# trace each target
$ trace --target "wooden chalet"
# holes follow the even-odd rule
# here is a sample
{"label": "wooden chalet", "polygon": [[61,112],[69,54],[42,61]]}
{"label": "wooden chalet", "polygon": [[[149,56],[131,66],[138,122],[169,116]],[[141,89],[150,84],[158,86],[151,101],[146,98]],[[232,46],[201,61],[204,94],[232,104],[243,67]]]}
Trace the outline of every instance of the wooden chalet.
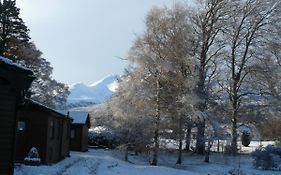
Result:
{"label": "wooden chalet", "polygon": [[91,125],[90,124],[90,118],[89,113],[85,112],[75,111],[71,111],[73,112],[69,112],[69,116],[74,119],[71,125],[70,138],[70,149],[74,151],[81,151],[83,152],[88,151],[88,131]]}
{"label": "wooden chalet", "polygon": [[0,175],[9,175],[13,174],[14,168],[15,135],[16,129],[17,117],[17,110],[19,106],[23,104],[24,100],[23,100],[26,93],[31,83],[34,79],[32,71],[29,70],[14,63],[10,60],[2,57],[0,57]]}
{"label": "wooden chalet", "polygon": [[42,164],[50,164],[55,163],[63,159],[69,155],[70,147],[69,149],[70,137],[70,125],[72,121],[68,116],[47,107],[32,100],[26,99],[24,104],[19,110],[18,114],[18,118],[19,118],[17,131],[16,152],[16,160],[21,163],[27,155],[30,149],[33,147],[37,148]]}

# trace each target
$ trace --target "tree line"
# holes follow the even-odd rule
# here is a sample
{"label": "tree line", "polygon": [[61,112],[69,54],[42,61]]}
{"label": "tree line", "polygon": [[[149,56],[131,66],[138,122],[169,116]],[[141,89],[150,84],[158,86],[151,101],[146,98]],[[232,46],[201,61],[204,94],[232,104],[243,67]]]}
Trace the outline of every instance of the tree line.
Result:
{"label": "tree line", "polygon": [[2,0],[0,3],[0,56],[8,58],[21,65],[25,66],[29,68],[33,71],[36,78],[33,82],[31,86],[30,95],[31,98],[47,106],[54,108],[61,108],[65,104],[67,97],[69,93],[67,85],[59,82],[52,78],[52,74],[53,68],[51,65],[51,63],[42,57],[42,52],[36,47],[35,43],[31,41],[28,28],[20,17],[20,9],[16,7],[16,0]]}
{"label": "tree line", "polygon": [[128,54],[127,58],[130,64],[119,84],[117,92],[110,101],[106,110],[110,111],[110,115],[101,119],[100,123],[112,128],[121,136],[122,142],[137,151],[146,150],[147,145],[151,145],[152,155],[151,165],[157,165],[158,153],[161,146],[161,139],[172,132],[172,138],[179,143],[177,163],[181,164],[183,145],[183,140],[186,140],[186,147],[188,151],[191,138],[191,128],[197,128],[196,145],[195,152],[201,154],[208,152],[209,147],[208,143],[217,135],[216,127],[223,123],[231,124],[231,153],[235,155],[238,151],[237,146],[238,137],[237,126],[238,122],[251,122],[255,124],[260,124],[269,118],[278,118],[280,109],[280,86],[281,22],[280,18],[281,2],[277,0],[199,0],[191,7],[184,3],[175,3],[171,8],[165,7],[153,7],[145,18],[146,27],[144,32],[137,36]]}

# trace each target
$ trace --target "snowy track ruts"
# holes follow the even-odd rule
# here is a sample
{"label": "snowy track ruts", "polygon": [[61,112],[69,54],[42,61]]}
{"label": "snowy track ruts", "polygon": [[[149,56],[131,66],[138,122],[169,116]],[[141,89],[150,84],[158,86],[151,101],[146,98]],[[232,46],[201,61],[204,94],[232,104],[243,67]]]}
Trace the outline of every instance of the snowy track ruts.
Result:
{"label": "snowy track ruts", "polygon": [[22,165],[19,165],[14,167],[19,170],[23,175],[29,175],[23,170]]}
{"label": "snowy track ruts", "polygon": [[102,160],[98,160],[93,166],[89,167],[90,171],[90,174],[93,175],[97,175],[98,173],[98,169],[100,165],[102,162]]}
{"label": "snowy track ruts", "polygon": [[60,171],[55,174],[57,175],[62,175],[71,167],[84,159],[80,158],[78,159],[77,159],[70,163],[64,166]]}

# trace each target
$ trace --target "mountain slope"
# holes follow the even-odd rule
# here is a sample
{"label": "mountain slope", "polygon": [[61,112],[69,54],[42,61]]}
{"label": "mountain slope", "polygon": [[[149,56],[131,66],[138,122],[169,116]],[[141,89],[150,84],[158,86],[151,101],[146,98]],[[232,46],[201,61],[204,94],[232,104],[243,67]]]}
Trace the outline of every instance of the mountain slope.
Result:
{"label": "mountain slope", "polygon": [[101,103],[109,99],[118,86],[117,81],[118,76],[114,75],[110,75],[90,85],[86,85],[82,83],[77,83],[70,87],[70,94],[68,98],[68,104],[83,103],[87,102],[96,103]]}

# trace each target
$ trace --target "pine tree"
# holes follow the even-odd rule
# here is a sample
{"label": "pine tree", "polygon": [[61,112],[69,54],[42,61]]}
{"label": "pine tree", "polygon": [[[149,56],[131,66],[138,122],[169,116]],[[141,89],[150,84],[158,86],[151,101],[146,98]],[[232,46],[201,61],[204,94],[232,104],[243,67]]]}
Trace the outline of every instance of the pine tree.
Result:
{"label": "pine tree", "polygon": [[29,41],[30,40],[28,27],[24,24],[23,20],[19,17],[20,9],[16,7],[16,0],[1,0],[0,5],[0,55],[8,58],[19,64],[23,65],[31,69],[35,73],[36,79],[32,84],[31,91],[31,98],[50,107],[55,108],[62,108],[66,100],[69,93],[68,88],[66,85],[58,82],[51,77],[53,69],[50,63],[46,59],[42,58],[42,52],[38,49],[37,49],[35,44]]}
{"label": "pine tree", "polygon": [[3,56],[7,56],[7,51],[11,48],[10,44],[15,38],[19,41],[27,44],[30,38],[28,34],[29,30],[20,17],[19,18],[20,9],[16,7],[16,1],[14,0],[2,0],[4,1],[0,1],[0,50],[0,55]]}

